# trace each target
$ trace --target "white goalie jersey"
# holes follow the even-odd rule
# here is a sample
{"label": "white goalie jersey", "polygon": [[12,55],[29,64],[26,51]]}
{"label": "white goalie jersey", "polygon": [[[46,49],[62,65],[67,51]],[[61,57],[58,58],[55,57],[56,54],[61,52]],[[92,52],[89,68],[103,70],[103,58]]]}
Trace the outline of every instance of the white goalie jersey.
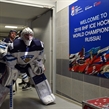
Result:
{"label": "white goalie jersey", "polygon": [[13,47],[10,48],[14,48],[8,51],[10,52],[7,56],[6,54],[6,59],[8,66],[10,66],[12,68],[17,64],[22,65],[20,66],[25,66],[29,64],[30,64],[33,71],[39,73],[37,72],[41,73],[43,72],[45,68],[44,69],[43,60],[43,54],[44,50],[43,43],[40,41],[36,39],[33,39],[30,46],[27,46],[25,45],[23,40],[19,38],[17,39],[13,42]]}

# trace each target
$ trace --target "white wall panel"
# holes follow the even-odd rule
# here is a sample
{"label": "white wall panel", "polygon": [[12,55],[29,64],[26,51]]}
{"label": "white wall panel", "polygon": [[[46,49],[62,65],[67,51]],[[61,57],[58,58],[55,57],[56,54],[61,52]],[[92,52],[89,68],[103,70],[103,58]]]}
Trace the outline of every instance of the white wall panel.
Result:
{"label": "white wall panel", "polygon": [[63,0],[57,0],[56,7],[56,12],[58,12],[71,4],[77,1],[78,0],[65,0],[67,1]]}

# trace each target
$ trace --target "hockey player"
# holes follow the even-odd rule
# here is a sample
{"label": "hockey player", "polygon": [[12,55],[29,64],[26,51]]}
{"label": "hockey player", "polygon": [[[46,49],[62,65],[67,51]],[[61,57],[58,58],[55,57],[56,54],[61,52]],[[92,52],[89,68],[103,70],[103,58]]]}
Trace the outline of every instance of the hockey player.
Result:
{"label": "hockey player", "polygon": [[[9,31],[8,37],[3,38],[2,41],[5,42],[10,46],[10,45],[14,40],[16,38],[17,32],[16,30],[10,30],[10,33]],[[3,73],[6,73],[5,68],[6,70],[6,65],[4,60],[1,58],[0,61],[0,68],[1,68],[3,69],[0,69],[1,77],[5,74]],[[3,44],[2,42],[0,47],[5,46],[3,45],[7,45],[5,43]]]}
{"label": "hockey player", "polygon": [[52,94],[51,89],[47,80],[44,74],[45,68],[43,62],[42,63],[43,58],[43,54],[44,50],[43,43],[37,39],[34,38],[34,34],[32,30],[28,27],[24,29],[21,34],[21,37],[17,39],[13,42],[13,49],[10,50],[10,54],[9,54],[5,56],[6,58],[9,74],[9,76],[6,81],[5,84],[5,86],[9,86],[12,82],[13,80],[15,81],[17,79],[18,73],[19,68],[18,68],[20,65],[20,69],[26,73],[28,73],[30,76],[35,86],[37,92],[39,96],[39,97],[44,104],[49,104],[55,101],[55,96]]}
{"label": "hockey player", "polygon": [[[1,40],[5,42],[9,45],[7,46],[11,46],[11,44],[12,44],[14,40],[18,38],[17,35],[17,31],[13,29],[14,30],[10,30],[8,35],[9,36],[4,38]],[[1,62],[0,65],[1,66],[2,66],[5,71],[6,68],[6,64],[5,64]],[[15,92],[15,90],[13,90],[13,95]],[[3,72],[6,73],[6,71]],[[3,65],[4,65],[4,66],[3,67]],[[5,77],[5,74],[4,75]],[[2,76],[2,78],[3,78],[3,77]],[[2,80],[1,79],[1,81],[2,81]],[[16,85],[16,84],[15,83],[15,85]]]}
{"label": "hockey player", "polygon": [[8,37],[2,39],[2,41],[6,42],[7,43],[11,43],[15,40],[17,35],[17,31],[15,30],[10,30]]}
{"label": "hockey player", "polygon": [[[10,30],[8,37],[2,39],[2,41],[6,42],[6,44],[7,42],[10,47],[11,43],[13,43],[13,41],[21,36],[22,29],[19,33],[19,35],[17,35],[17,31],[15,30]],[[19,69],[17,69],[21,71],[21,76],[23,83],[22,81],[23,85],[22,90],[30,89],[31,88],[30,85],[29,79],[28,75],[21,70],[20,69],[21,69],[19,65],[18,67]],[[1,63],[0,66],[3,66],[3,64],[5,68],[5,64]],[[12,91],[15,92],[15,91],[16,90]],[[19,84],[21,84],[20,82]]]}

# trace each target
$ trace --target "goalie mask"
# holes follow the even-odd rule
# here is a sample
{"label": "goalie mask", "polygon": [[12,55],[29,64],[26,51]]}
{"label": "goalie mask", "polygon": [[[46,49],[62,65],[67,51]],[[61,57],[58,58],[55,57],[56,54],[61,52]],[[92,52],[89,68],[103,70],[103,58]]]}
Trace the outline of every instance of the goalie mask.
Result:
{"label": "goalie mask", "polygon": [[24,29],[23,30],[21,34],[21,38],[27,46],[30,46],[31,43],[34,35],[33,31],[28,27]]}

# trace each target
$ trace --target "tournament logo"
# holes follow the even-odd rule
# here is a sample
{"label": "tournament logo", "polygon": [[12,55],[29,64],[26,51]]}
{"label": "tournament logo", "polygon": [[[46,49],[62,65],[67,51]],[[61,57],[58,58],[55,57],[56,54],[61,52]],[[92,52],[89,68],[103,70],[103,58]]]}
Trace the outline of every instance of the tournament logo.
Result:
{"label": "tournament logo", "polygon": [[21,59],[26,63],[27,63],[35,56],[31,55],[25,55],[27,56],[22,56]]}
{"label": "tournament logo", "polygon": [[71,16],[73,16],[81,13],[82,11],[83,13],[83,9],[79,6],[72,6],[71,11]]}
{"label": "tournament logo", "polygon": [[71,15],[74,16],[75,14],[75,9],[74,5],[71,9]]}

